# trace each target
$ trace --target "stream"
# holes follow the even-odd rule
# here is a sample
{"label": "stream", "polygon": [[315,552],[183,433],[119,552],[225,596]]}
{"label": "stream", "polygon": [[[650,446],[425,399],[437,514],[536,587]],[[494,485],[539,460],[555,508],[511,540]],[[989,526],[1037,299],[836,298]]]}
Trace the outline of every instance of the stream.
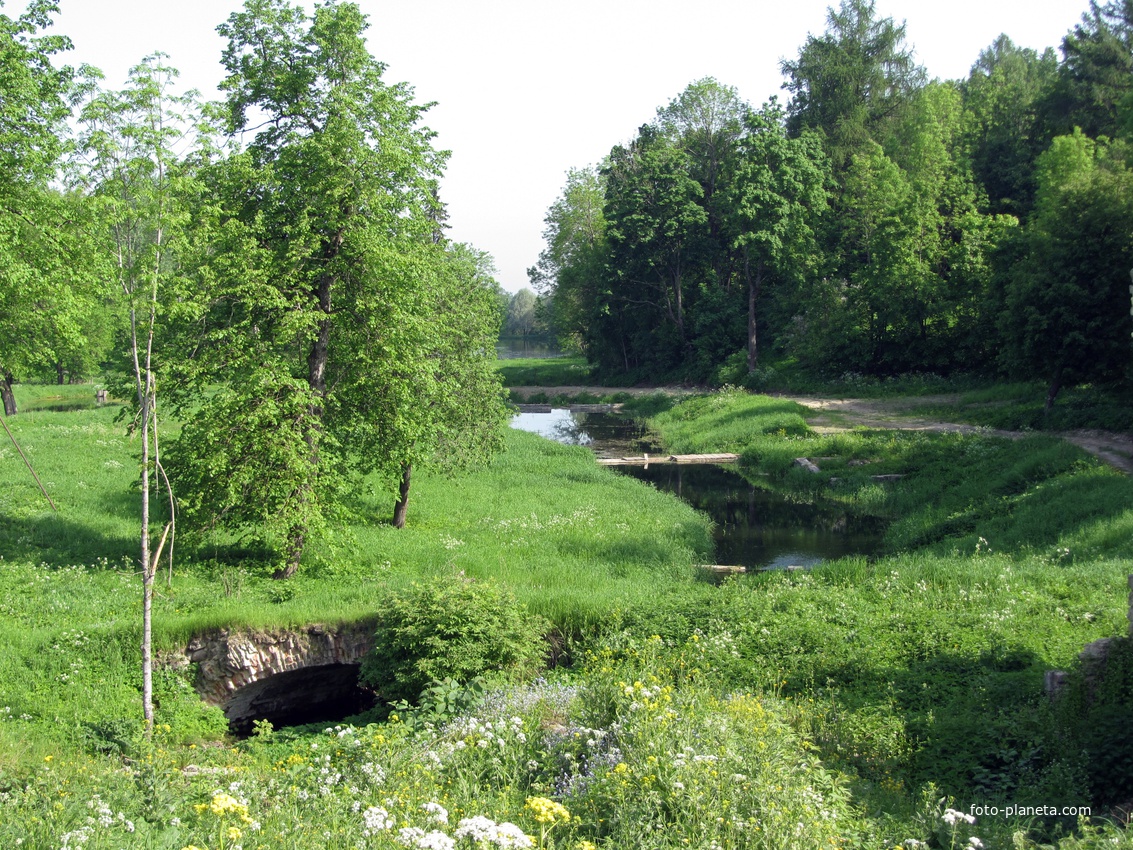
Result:
{"label": "stream", "polygon": [[[646,467],[632,466],[610,467],[617,473],[632,476],[680,498],[713,519],[717,563],[755,568],[809,567],[826,560],[854,554],[873,554],[879,549],[886,526],[878,518],[852,515],[841,504],[801,502],[790,495],[755,486],[730,465],[687,465],[663,464]],[[548,413],[519,413],[512,419],[512,426],[565,444],[589,447],[600,457],[632,455],[658,451],[657,446],[649,441],[644,428],[634,420],[611,413],[573,413],[566,409],[555,409]]]}

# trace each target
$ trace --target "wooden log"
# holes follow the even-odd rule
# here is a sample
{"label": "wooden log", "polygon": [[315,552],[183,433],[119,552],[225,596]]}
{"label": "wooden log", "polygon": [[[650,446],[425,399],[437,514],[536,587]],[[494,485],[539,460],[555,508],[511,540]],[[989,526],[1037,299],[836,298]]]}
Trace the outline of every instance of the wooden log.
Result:
{"label": "wooden log", "polygon": [[610,403],[576,404],[571,403],[569,407],[570,412],[598,413],[608,413],[613,412],[622,406]]}
{"label": "wooden log", "polygon": [[676,455],[653,457],[646,455],[639,457],[630,456],[611,458],[597,458],[598,465],[609,466],[662,464],[714,464],[738,462],[740,458],[738,454],[724,453],[716,454],[686,455]]}
{"label": "wooden log", "polygon": [[779,572],[777,571],[789,572],[800,571],[809,569],[809,567],[804,565],[788,565],[780,567],[767,566],[761,567],[750,567],[738,565],[701,564],[696,566],[697,568],[717,573],[728,574],[736,574],[754,572]]}

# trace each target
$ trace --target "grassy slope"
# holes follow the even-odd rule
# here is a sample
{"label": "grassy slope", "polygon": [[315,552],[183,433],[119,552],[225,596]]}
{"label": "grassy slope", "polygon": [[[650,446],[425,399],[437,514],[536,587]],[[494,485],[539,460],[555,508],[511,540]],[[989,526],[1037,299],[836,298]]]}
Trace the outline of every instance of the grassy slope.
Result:
{"label": "grassy slope", "polygon": [[[312,551],[311,564],[294,580],[283,584],[270,579],[271,564],[240,559],[238,550],[201,548],[195,557],[185,548],[169,584],[163,580],[155,606],[156,639],[161,648],[175,651],[190,635],[218,626],[266,627],[353,620],[377,609],[388,590],[427,575],[462,572],[508,584],[528,607],[550,618],[565,634],[589,630],[617,613],[696,581],[690,564],[704,560],[712,545],[705,519],[690,508],[631,479],[597,467],[586,450],[559,446],[525,433],[509,432],[506,452],[487,469],[454,478],[421,475],[414,484],[408,527],[400,532],[383,521],[392,505],[386,498],[363,501],[355,507],[372,522],[361,522]],[[136,696],[132,659],[138,639],[140,589],[134,573],[137,497],[132,491],[134,449],[112,407],[74,412],[29,411],[12,418],[9,425],[60,509],[52,513],[12,446],[0,447],[0,472],[9,484],[0,493],[0,640],[8,650],[0,654],[0,707],[9,706],[15,715],[64,718],[64,728],[79,729],[84,722],[130,716]],[[74,659],[50,650],[74,644],[73,633],[82,633],[85,650],[99,659],[98,670],[60,679]],[[60,729],[46,725],[39,730],[56,739]]]}
{"label": "grassy slope", "polygon": [[[893,555],[872,564],[852,558],[806,576],[774,575],[740,579],[709,605],[692,604],[644,615],[642,627],[660,631],[726,623],[739,651],[734,681],[778,688],[809,705],[808,722],[828,764],[839,764],[858,777],[861,798],[890,811],[913,806],[911,791],[929,782],[961,799],[1082,802],[1112,779],[1084,768],[1074,718],[1059,726],[1041,692],[1045,670],[1072,667],[1082,646],[1096,638],[1126,634],[1126,577],[1133,569],[1133,483],[1068,444],[1042,436],[1019,441],[947,434],[860,432],[829,437],[806,434],[800,410],[788,402],[738,393],[723,393],[681,404],[651,419],[656,430],[675,451],[737,450],[771,477],[752,480],[808,498],[839,499],[852,508],[891,517],[886,543]],[[820,457],[824,474],[816,476],[790,466],[796,456]],[[878,483],[870,477],[881,472],[905,475],[896,483]],[[848,466],[850,460],[870,460],[865,466]]]}
{"label": "grassy slope", "polygon": [[[511,435],[508,452],[490,470],[454,479],[422,479],[414,489],[409,528],[400,533],[379,523],[363,523],[318,556],[299,580],[284,585],[265,579],[266,567],[220,561],[185,566],[159,598],[159,640],[169,648],[207,624],[267,625],[347,618],[379,606],[384,589],[425,574],[454,570],[501,579],[564,628],[584,630],[598,622],[626,629],[631,641],[657,634],[666,650],[620,649],[621,668],[598,656],[580,675],[687,678],[676,697],[690,712],[736,714],[708,696],[753,688],[815,745],[827,764],[847,777],[861,821],[840,827],[852,846],[886,846],[910,836],[941,840],[926,797],[958,794],[957,803],[1080,803],[1090,791],[1075,730],[1060,730],[1040,691],[1043,670],[1070,665],[1084,642],[1124,632],[1124,575],[1131,570],[1129,482],[1051,440],[1010,444],[978,437],[877,434],[812,437],[798,410],[773,400],[729,393],[685,403],[654,421],[674,450],[737,449],[771,476],[762,480],[807,499],[821,494],[860,509],[904,518],[890,529],[892,557],[873,564],[853,558],[806,575],[764,575],[713,588],[689,579],[689,566],[708,546],[704,523],[679,503],[596,468],[584,451],[553,446],[528,435]],[[0,715],[0,783],[52,758],[68,760],[68,777],[114,771],[114,761],[89,760],[136,714],[137,579],[123,561],[132,551],[131,449],[110,411],[20,414],[11,423],[61,505],[60,516],[49,514],[11,449],[0,454],[0,470],[12,485],[0,497],[0,614]],[[167,671],[158,676],[173,811],[186,813],[185,795],[206,793],[177,774],[176,765],[203,758],[187,742],[215,737],[221,719],[195,702],[183,675]],[[215,763],[233,762],[251,785],[268,779],[272,758],[305,752],[303,739],[290,748],[209,756]],[[656,799],[579,799],[595,819],[618,811],[628,825],[656,816]],[[498,811],[515,813],[522,786],[477,786],[473,799],[499,798]],[[302,806],[275,814],[280,831],[310,817],[312,847],[328,822]],[[791,469],[790,460],[800,455],[823,457],[839,483]],[[1010,846],[1012,824],[1005,821],[979,829],[988,846]],[[58,792],[82,823],[84,799],[60,785]],[[877,484],[871,474],[900,471],[908,476],[897,485]],[[690,679],[689,646],[708,653]],[[27,790],[20,811],[45,813]],[[384,518],[388,499],[359,506]],[[204,835],[206,815],[178,840]],[[640,751],[642,782],[652,768],[644,756],[660,739]],[[716,734],[704,727],[690,741]]]}

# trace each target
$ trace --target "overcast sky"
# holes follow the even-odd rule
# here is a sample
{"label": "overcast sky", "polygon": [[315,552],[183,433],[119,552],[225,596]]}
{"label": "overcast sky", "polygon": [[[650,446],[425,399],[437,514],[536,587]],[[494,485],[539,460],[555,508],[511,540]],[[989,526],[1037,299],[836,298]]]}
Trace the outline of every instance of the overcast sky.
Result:
{"label": "overcast sky", "polygon": [[[436,146],[453,151],[441,191],[450,213],[450,236],[494,255],[501,285],[511,292],[527,285],[526,269],[534,264],[542,247],[543,216],[562,188],[566,169],[594,164],[695,80],[710,76],[734,88],[755,106],[781,91],[780,60],[795,57],[808,34],[822,34],[830,0],[501,0],[357,0],[370,21],[369,46],[376,57],[387,64],[386,81],[411,83],[419,101],[436,101],[425,122],[438,133]],[[75,46],[63,62],[93,64],[105,72],[107,87],[122,86],[130,67],[155,50],[167,53],[186,85],[213,99],[223,74],[219,61],[223,43],[214,28],[243,4],[237,0],[61,0],[56,30],[71,37]],[[907,39],[931,77],[964,78],[980,52],[1002,32],[1026,48],[1055,47],[1087,7],[1085,0],[875,0],[879,15],[907,22]],[[22,0],[0,0],[4,14],[15,15],[25,7]]]}

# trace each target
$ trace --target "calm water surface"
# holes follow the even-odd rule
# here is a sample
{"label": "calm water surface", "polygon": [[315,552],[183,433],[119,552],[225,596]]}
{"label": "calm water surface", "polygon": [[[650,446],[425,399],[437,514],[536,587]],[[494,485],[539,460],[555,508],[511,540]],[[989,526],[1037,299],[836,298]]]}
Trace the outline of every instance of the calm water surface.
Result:
{"label": "calm water surface", "polygon": [[[723,465],[664,465],[612,467],[615,471],[646,481],[658,489],[675,495],[710,516],[715,524],[716,562],[722,564],[777,568],[810,565],[851,554],[872,554],[879,549],[885,527],[877,518],[854,516],[838,505],[798,501],[754,485],[732,467]],[[566,444],[586,446],[601,456],[639,455],[657,450],[638,423],[614,414],[572,412],[558,408],[550,413],[521,413],[513,418],[512,427],[533,432]]]}
{"label": "calm water surface", "polygon": [[544,339],[505,338],[498,341],[496,347],[497,358],[501,360],[523,358],[554,358],[563,356],[563,352],[554,344]]}

